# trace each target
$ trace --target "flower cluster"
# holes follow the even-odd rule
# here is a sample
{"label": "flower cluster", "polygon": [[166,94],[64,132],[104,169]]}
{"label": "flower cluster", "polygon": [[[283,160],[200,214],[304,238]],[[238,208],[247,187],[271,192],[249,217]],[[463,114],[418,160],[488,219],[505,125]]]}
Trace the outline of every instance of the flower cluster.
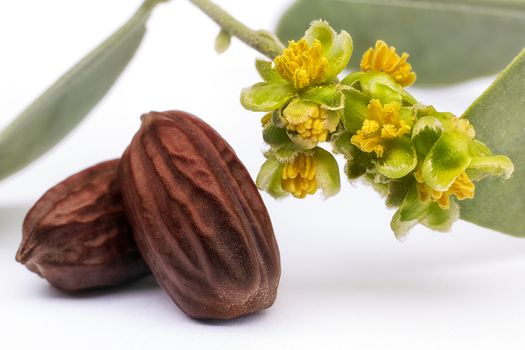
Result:
{"label": "flower cluster", "polygon": [[246,109],[267,112],[262,119],[263,137],[269,148],[257,179],[258,186],[275,197],[290,195],[302,198],[321,189],[326,197],[336,194],[340,187],[339,169],[334,155],[318,145],[326,142],[330,144],[333,152],[344,156],[346,160],[345,172],[349,180],[363,179],[386,196],[388,206],[398,208],[391,222],[391,226],[397,237],[402,238],[414,224],[420,223],[438,231],[448,231],[459,215],[458,200],[473,199],[475,192],[474,182],[490,175],[509,178],[513,171],[512,162],[505,156],[495,155],[481,142],[475,139],[475,130],[468,120],[420,103],[404,89],[417,79],[405,53],[399,55],[393,47],[380,40],[362,56],[360,71],[350,73],[340,81],[337,76],[348,64],[353,51],[352,40],[347,32],[336,33],[325,21],[314,21],[303,37],[298,42],[291,41],[283,53],[272,62],[257,60],[256,67],[264,81],[242,91],[241,102]]}

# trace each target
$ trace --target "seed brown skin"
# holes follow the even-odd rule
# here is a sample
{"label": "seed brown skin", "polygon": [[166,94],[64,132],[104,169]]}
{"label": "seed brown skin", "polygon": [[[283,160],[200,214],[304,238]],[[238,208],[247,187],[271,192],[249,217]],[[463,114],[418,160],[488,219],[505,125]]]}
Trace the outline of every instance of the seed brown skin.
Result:
{"label": "seed brown skin", "polygon": [[26,216],[23,226],[23,238],[15,259],[45,279],[52,285],[64,291],[78,291],[87,289],[120,285],[140,278],[150,273],[133,239],[131,229],[122,207],[122,198],[117,176],[118,159],[98,164],[68,178],[47,191],[37,202]]}
{"label": "seed brown skin", "polygon": [[270,218],[258,191],[248,172],[226,141],[206,123],[193,115],[179,111],[152,112],[142,116],[142,126],[123,156],[119,168],[119,178],[122,184],[124,205],[133,229],[135,239],[144,258],[159,283],[181,309],[190,317],[202,319],[230,319],[270,307],[274,303],[280,276],[280,257]]}

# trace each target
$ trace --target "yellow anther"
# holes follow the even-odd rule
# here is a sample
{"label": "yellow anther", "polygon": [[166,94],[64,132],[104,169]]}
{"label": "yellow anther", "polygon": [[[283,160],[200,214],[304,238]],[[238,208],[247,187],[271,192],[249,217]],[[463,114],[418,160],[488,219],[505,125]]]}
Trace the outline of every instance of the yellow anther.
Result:
{"label": "yellow anther", "polygon": [[322,54],[322,46],[320,40],[314,40],[311,47],[304,38],[296,42],[291,40],[288,46],[281,55],[277,56],[274,61],[278,72],[285,79],[291,82],[298,89],[302,89],[313,84],[322,82],[327,69],[328,61]]}
{"label": "yellow anther", "polygon": [[318,105],[314,103],[305,102],[301,101],[294,105],[294,101],[283,111],[283,115],[286,125],[287,130],[295,132],[303,139],[307,141],[316,143],[325,142],[328,136],[328,131],[326,127],[327,112]]}
{"label": "yellow anther", "polygon": [[461,173],[452,184],[447,191],[438,191],[433,189],[426,185],[422,177],[420,170],[413,172],[417,183],[417,188],[420,200],[425,201],[429,199],[438,203],[441,209],[450,209],[450,196],[453,195],[459,200],[470,199],[474,198],[475,186],[465,172]]}
{"label": "yellow anther", "polygon": [[292,161],[285,164],[282,174],[282,186],[284,190],[290,193],[295,197],[300,198],[304,198],[308,194],[314,194],[317,190],[317,184],[315,174],[315,161],[312,155],[300,154]]}
{"label": "yellow anther", "polygon": [[377,40],[374,48],[369,48],[365,53],[362,58],[360,66],[362,71],[367,72],[384,72],[388,74],[402,86],[408,86],[413,84],[416,79],[416,74],[412,71],[412,67],[407,61],[409,55],[404,53],[400,56],[396,53],[395,47],[389,47],[383,40]]}
{"label": "yellow anther", "polygon": [[357,147],[362,151],[368,153],[375,152],[380,159],[384,154],[386,141],[401,137],[410,132],[411,128],[406,122],[400,118],[400,104],[396,102],[389,103],[383,107],[378,99],[372,99],[368,106],[367,117],[364,122],[362,127],[351,139],[351,143]]}

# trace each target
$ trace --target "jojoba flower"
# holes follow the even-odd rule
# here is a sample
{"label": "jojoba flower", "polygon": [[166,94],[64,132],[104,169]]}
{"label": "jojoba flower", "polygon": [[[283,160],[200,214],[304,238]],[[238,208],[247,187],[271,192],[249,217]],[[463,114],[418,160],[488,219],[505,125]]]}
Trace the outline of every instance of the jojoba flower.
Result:
{"label": "jojoba flower", "polygon": [[362,58],[360,66],[363,72],[385,72],[394,78],[394,80],[404,87],[412,85],[416,79],[416,74],[412,71],[412,67],[407,61],[409,56],[406,52],[400,56],[396,53],[396,49],[393,47],[389,47],[383,40],[377,40],[374,48],[369,48],[365,53]]}
{"label": "jojoba flower", "polygon": [[380,101],[373,98],[368,106],[368,114],[361,129],[352,137],[351,142],[363,152],[374,152],[380,158],[382,157],[389,141],[403,136],[410,132],[411,129],[410,120],[405,120],[400,117],[400,111],[401,107],[399,103],[393,102],[382,106]]}

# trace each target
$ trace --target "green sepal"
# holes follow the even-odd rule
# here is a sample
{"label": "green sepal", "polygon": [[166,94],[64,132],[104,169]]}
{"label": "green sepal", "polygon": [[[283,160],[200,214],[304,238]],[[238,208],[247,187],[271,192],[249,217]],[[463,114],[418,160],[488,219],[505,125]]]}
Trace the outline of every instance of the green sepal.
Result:
{"label": "green sepal", "polygon": [[290,141],[279,147],[272,149],[271,154],[277,159],[281,162],[288,162],[295,158],[297,155],[303,151],[307,150],[294,143]]}
{"label": "green sepal", "polygon": [[397,179],[405,176],[411,172],[417,165],[417,158],[416,151],[412,143],[406,138],[401,138],[393,141],[384,156],[376,161],[376,166],[377,172],[391,179]]}
{"label": "green sepal", "polygon": [[326,119],[325,119],[323,124],[326,129],[330,132],[334,132],[337,128],[341,119],[343,114],[343,110],[323,110],[322,113],[326,114]]}
{"label": "green sepal", "polygon": [[286,130],[288,138],[295,144],[297,148],[304,150],[307,150],[312,149],[317,146],[318,142],[309,140],[302,138],[299,134],[294,131],[288,130]]}
{"label": "green sepal", "polygon": [[430,116],[424,116],[416,121],[412,129],[412,140],[416,149],[417,153],[421,155],[426,156],[434,145],[441,135],[443,130],[443,127],[441,123],[437,118]]}
{"label": "green sepal", "polygon": [[370,98],[361,92],[353,88],[349,88],[344,90],[345,100],[344,112],[342,120],[344,128],[348,131],[355,132],[359,130],[362,126],[367,116],[368,112],[368,106],[370,102]]}
{"label": "green sepal", "polygon": [[331,153],[317,146],[313,151],[313,157],[315,162],[316,172],[316,179],[318,186],[322,191],[325,198],[331,197],[339,192],[340,188],[340,179],[339,168],[336,160]]}
{"label": "green sepal", "polygon": [[473,140],[470,144],[469,150],[472,157],[481,157],[492,156],[492,151],[483,143],[477,140]]}
{"label": "green sepal", "polygon": [[362,177],[362,179],[366,181],[372,188],[373,189],[383,197],[387,197],[389,190],[389,182],[390,180],[382,175],[377,173],[377,172],[370,171],[365,173]]}
{"label": "green sepal", "polygon": [[255,65],[256,69],[263,80],[273,82],[280,82],[284,83],[285,81],[279,74],[273,65],[272,61],[267,61],[259,59],[256,59]]}
{"label": "green sepal", "polygon": [[318,40],[321,42],[323,49],[323,55],[328,59],[328,67],[325,76],[325,81],[333,79],[347,66],[353,51],[353,44],[351,36],[345,31],[341,31],[339,35],[333,30],[327,22],[318,20],[311,23],[310,28],[306,31],[305,36],[306,41],[311,45],[314,40]]}
{"label": "green sepal", "polygon": [[256,84],[251,87],[243,89],[241,93],[240,101],[244,108],[253,111],[259,111],[268,112],[282,107],[290,100],[294,97],[295,93],[293,86],[287,83],[275,82],[262,82]]}
{"label": "green sepal", "polygon": [[347,159],[351,159],[357,151],[357,147],[351,144],[351,139],[354,133],[344,130],[339,129],[333,136],[332,141],[333,152],[336,154],[340,154],[344,155]]}
{"label": "green sepal", "polygon": [[261,167],[256,180],[256,184],[259,189],[266,192],[275,198],[281,198],[286,196],[289,194],[283,190],[281,181],[283,169],[284,165],[275,158],[271,157],[265,161]]}
{"label": "green sepal", "polygon": [[368,74],[366,72],[357,71],[353,72],[352,72],[346,76],[346,77],[341,80],[341,84],[344,85],[348,86],[353,88],[360,89],[360,82],[362,77],[366,74]]}
{"label": "green sepal", "polygon": [[402,104],[403,96],[403,88],[392,77],[385,73],[370,72],[362,75],[360,80],[362,92],[371,97],[372,98],[379,99],[383,105],[388,103],[395,102]]}
{"label": "green sepal", "polygon": [[400,179],[392,180],[388,182],[388,192],[386,202],[387,207],[399,207],[403,202],[407,195],[409,190],[414,186],[415,181],[414,176],[410,175],[404,177]]}
{"label": "green sepal", "polygon": [[295,125],[306,122],[312,115],[319,112],[319,106],[315,103],[304,100],[300,98],[295,98],[286,106],[282,112],[282,115],[285,119],[288,122]]}
{"label": "green sepal", "polygon": [[496,156],[473,157],[467,169],[467,173],[470,178],[474,181],[478,181],[488,176],[501,176],[505,179],[510,179],[514,171],[514,166],[512,162],[508,157],[501,155],[494,155]]}
{"label": "green sepal", "polygon": [[397,239],[400,240],[404,238],[412,227],[416,225],[419,221],[426,213],[431,203],[430,201],[420,201],[416,186],[412,186],[408,191],[406,196],[401,205],[392,218],[390,225]]}
{"label": "green sepal", "polygon": [[263,132],[263,140],[268,144],[272,146],[282,146],[286,144],[291,142],[288,137],[286,130],[284,128],[276,126],[276,125],[270,122],[264,127]]}
{"label": "green sepal", "polygon": [[467,169],[471,159],[469,148],[471,140],[464,135],[456,132],[444,131],[427,155],[422,166],[422,173],[423,179],[427,185],[436,190],[441,191],[446,191],[458,176]]}
{"label": "green sepal", "polygon": [[307,101],[315,103],[328,110],[336,110],[344,108],[344,96],[340,89],[338,85],[334,84],[327,84],[310,88],[303,92],[300,96],[301,100]]}
{"label": "green sepal", "polygon": [[442,209],[436,202],[432,202],[429,206],[424,217],[420,221],[420,223],[431,229],[435,231],[444,232],[449,232],[453,224],[459,217],[459,206],[452,198],[449,203],[450,207],[449,209]]}

